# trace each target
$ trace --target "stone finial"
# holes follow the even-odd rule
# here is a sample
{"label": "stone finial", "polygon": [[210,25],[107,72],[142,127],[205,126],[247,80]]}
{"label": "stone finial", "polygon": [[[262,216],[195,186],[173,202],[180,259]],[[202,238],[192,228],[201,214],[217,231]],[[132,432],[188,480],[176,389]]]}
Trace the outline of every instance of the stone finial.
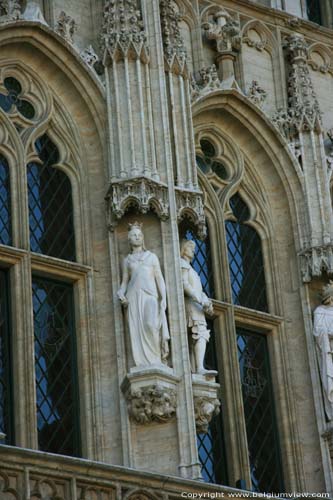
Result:
{"label": "stone finial", "polygon": [[183,73],[186,67],[186,51],[184,41],[181,34],[179,24],[181,18],[180,14],[176,12],[175,8],[171,0],[160,0],[160,7],[161,23],[164,51],[166,64],[166,68],[168,71]]}
{"label": "stone finial", "polygon": [[263,105],[267,97],[267,92],[259,85],[258,81],[254,80],[253,80],[251,85],[248,90],[247,95],[247,96],[251,102],[252,102],[260,108],[262,108]]}
{"label": "stone finial", "polygon": [[145,32],[140,9],[138,9],[136,0],[106,0],[104,6],[103,23],[101,33],[101,47],[106,56],[108,55],[112,60],[122,59],[126,57],[140,58],[147,62],[148,58],[148,49],[146,41],[146,32]]}
{"label": "stone finial", "polygon": [[71,16],[67,15],[65,11],[61,11],[58,18],[55,31],[60,35],[68,42],[72,44],[73,44],[73,38],[74,34],[77,29],[77,26],[75,20]]}
{"label": "stone finial", "polygon": [[209,22],[205,22],[202,26],[208,39],[216,41],[216,45],[218,53],[237,51],[239,51],[241,46],[240,39],[240,29],[239,22],[233,19],[227,11],[222,10],[214,15],[214,21]]}
{"label": "stone finial", "polygon": [[0,0],[0,22],[6,22],[20,19],[21,18],[22,10],[21,2],[17,0]]}
{"label": "stone finial", "polygon": [[148,386],[129,392],[126,396],[129,415],[132,420],[139,424],[147,424],[154,421],[162,423],[166,422],[175,416],[176,412],[176,392],[172,389],[155,385]]}

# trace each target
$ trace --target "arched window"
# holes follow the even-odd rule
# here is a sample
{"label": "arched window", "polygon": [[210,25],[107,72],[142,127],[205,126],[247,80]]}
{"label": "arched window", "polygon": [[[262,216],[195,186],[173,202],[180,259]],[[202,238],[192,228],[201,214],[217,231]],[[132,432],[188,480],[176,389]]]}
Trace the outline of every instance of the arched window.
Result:
{"label": "arched window", "polygon": [[[71,183],[61,159],[58,148],[47,132],[33,142],[32,136],[37,127],[54,109],[42,91],[43,84],[32,84],[31,76],[12,70],[13,65],[0,73],[0,108],[6,133],[16,145],[16,160],[10,163],[4,155],[0,153],[0,442],[15,444],[15,434],[19,435],[18,439],[36,445],[36,436],[39,449],[45,451],[80,456],[79,408],[75,323],[74,312],[74,285],[77,275],[69,270],[68,262],[76,260],[72,191]],[[27,362],[23,364],[17,352],[23,348],[35,356],[35,365],[31,364],[32,356],[27,356]],[[35,421],[31,417],[27,425],[21,410],[17,415],[13,410],[22,407],[28,408],[27,412],[32,416],[35,411]],[[26,392],[31,395],[21,406],[16,398]],[[13,392],[12,381],[14,376],[16,384],[24,384]],[[10,310],[14,310],[15,320],[10,324]],[[29,388],[35,385],[36,393],[32,395]],[[18,217],[12,222],[11,209]],[[22,437],[22,428],[31,430]],[[26,171],[25,179],[19,176]],[[26,285],[32,281],[32,289]],[[12,163],[14,176],[10,170]],[[10,247],[15,241],[15,248]]]}
{"label": "arched window", "polygon": [[[192,230],[188,230],[185,236],[196,241],[197,251],[192,264],[199,274],[207,294],[215,299],[215,308],[233,319],[233,330],[228,322],[217,321],[211,326],[212,336],[207,348],[205,363],[207,369],[216,369],[219,373],[219,381],[224,387],[232,381],[231,371],[240,370],[240,387],[230,387],[230,394],[238,390],[243,404],[244,427],[247,432],[237,438],[242,440],[248,451],[248,466],[245,476],[250,478],[251,482],[247,487],[259,492],[283,492],[283,482],[278,430],[275,412],[274,389],[272,383],[268,347],[268,329],[260,328],[260,316],[268,317],[269,310],[267,296],[263,252],[261,239],[255,228],[256,224],[247,205],[239,192],[226,198],[222,207],[225,189],[231,176],[220,149],[208,139],[200,140],[201,152],[197,155],[198,167],[211,184],[210,196],[214,197],[213,212],[220,206],[220,214],[215,213],[215,224],[214,233],[225,234],[225,257],[221,259],[211,254],[209,236],[202,242],[196,238]],[[222,398],[220,415],[212,419],[208,433],[198,435],[198,450],[202,468],[204,481],[228,484],[227,473],[227,460],[231,453],[225,453],[227,435],[223,431],[226,401]],[[215,288],[212,279],[212,258],[227,262],[229,269],[221,269],[216,278],[224,281],[224,288],[230,291],[223,299],[211,291]],[[244,477],[240,475],[231,486],[245,487]],[[234,346],[234,353],[226,352],[227,346]],[[212,168],[215,163],[222,165],[223,169]],[[227,371],[224,363],[227,357],[230,367]],[[238,366],[231,360],[238,358]],[[226,329],[221,331],[222,323]]]}
{"label": "arched window", "polygon": [[37,140],[35,145],[41,164],[35,162],[29,163],[27,169],[28,187],[29,209],[30,245],[32,251],[68,260],[75,260],[75,248],[73,220],[71,185],[69,180],[65,173],[53,167],[58,162],[59,156],[57,148],[46,134]]}

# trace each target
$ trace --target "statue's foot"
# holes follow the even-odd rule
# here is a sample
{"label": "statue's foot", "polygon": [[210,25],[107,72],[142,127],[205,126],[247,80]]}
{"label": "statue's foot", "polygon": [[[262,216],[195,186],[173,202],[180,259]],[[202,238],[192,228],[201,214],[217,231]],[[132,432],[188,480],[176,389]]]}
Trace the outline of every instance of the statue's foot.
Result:
{"label": "statue's foot", "polygon": [[198,369],[197,374],[202,375],[209,375],[211,376],[214,375],[214,377],[217,373],[217,371],[213,370],[208,370],[203,368],[199,370]]}

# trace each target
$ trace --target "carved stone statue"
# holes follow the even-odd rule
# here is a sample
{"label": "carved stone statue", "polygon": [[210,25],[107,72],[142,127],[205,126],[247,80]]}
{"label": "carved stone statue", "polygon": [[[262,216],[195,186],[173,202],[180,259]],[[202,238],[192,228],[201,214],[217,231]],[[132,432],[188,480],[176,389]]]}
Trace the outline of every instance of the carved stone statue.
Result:
{"label": "carved stone statue", "polygon": [[317,353],[324,396],[324,403],[326,415],[329,420],[333,420],[333,281],[329,281],[329,283],[323,287],[322,296],[322,304],[315,309],[314,314],[314,327],[313,332],[315,337],[317,349]]}
{"label": "carved stone statue", "polygon": [[181,244],[181,262],[182,276],[185,298],[185,302],[187,321],[187,325],[190,331],[190,353],[192,372],[198,374],[213,373],[204,368],[204,360],[207,343],[210,337],[210,332],[207,327],[205,314],[213,315],[213,306],[211,301],[203,291],[201,281],[198,274],[191,265],[191,261],[193,260],[195,251],[195,243],[190,240],[183,240]]}
{"label": "carved stone statue", "polygon": [[135,366],[145,366],[166,364],[169,352],[168,341],[170,340],[165,310],[166,306],[166,289],[158,258],[155,254],[145,249],[142,225],[136,222],[129,225],[128,239],[131,252],[125,258],[123,264],[123,270],[122,283],[118,293],[119,300],[126,309],[131,346]]}

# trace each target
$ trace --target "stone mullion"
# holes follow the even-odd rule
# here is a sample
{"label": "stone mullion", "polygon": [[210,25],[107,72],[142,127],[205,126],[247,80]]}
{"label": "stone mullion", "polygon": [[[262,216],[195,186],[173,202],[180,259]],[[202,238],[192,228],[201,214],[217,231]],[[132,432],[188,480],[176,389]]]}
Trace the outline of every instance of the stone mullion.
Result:
{"label": "stone mullion", "polygon": [[143,16],[148,36],[148,42],[150,50],[151,71],[153,75],[151,92],[154,105],[153,113],[155,123],[161,123],[156,129],[157,162],[162,173],[162,178],[166,178],[168,187],[170,217],[168,221],[162,223],[162,235],[165,275],[168,294],[168,304],[173,364],[175,375],[181,377],[178,392],[177,424],[178,428],[179,456],[179,472],[182,477],[193,478],[200,478],[200,468],[197,451],[195,421],[192,386],[191,370],[188,347],[183,288],[181,276],[179,253],[179,239],[177,217],[177,211],[170,134],[166,79],[164,68],[164,54],[163,50],[159,3],[157,0],[148,0],[142,3]]}

